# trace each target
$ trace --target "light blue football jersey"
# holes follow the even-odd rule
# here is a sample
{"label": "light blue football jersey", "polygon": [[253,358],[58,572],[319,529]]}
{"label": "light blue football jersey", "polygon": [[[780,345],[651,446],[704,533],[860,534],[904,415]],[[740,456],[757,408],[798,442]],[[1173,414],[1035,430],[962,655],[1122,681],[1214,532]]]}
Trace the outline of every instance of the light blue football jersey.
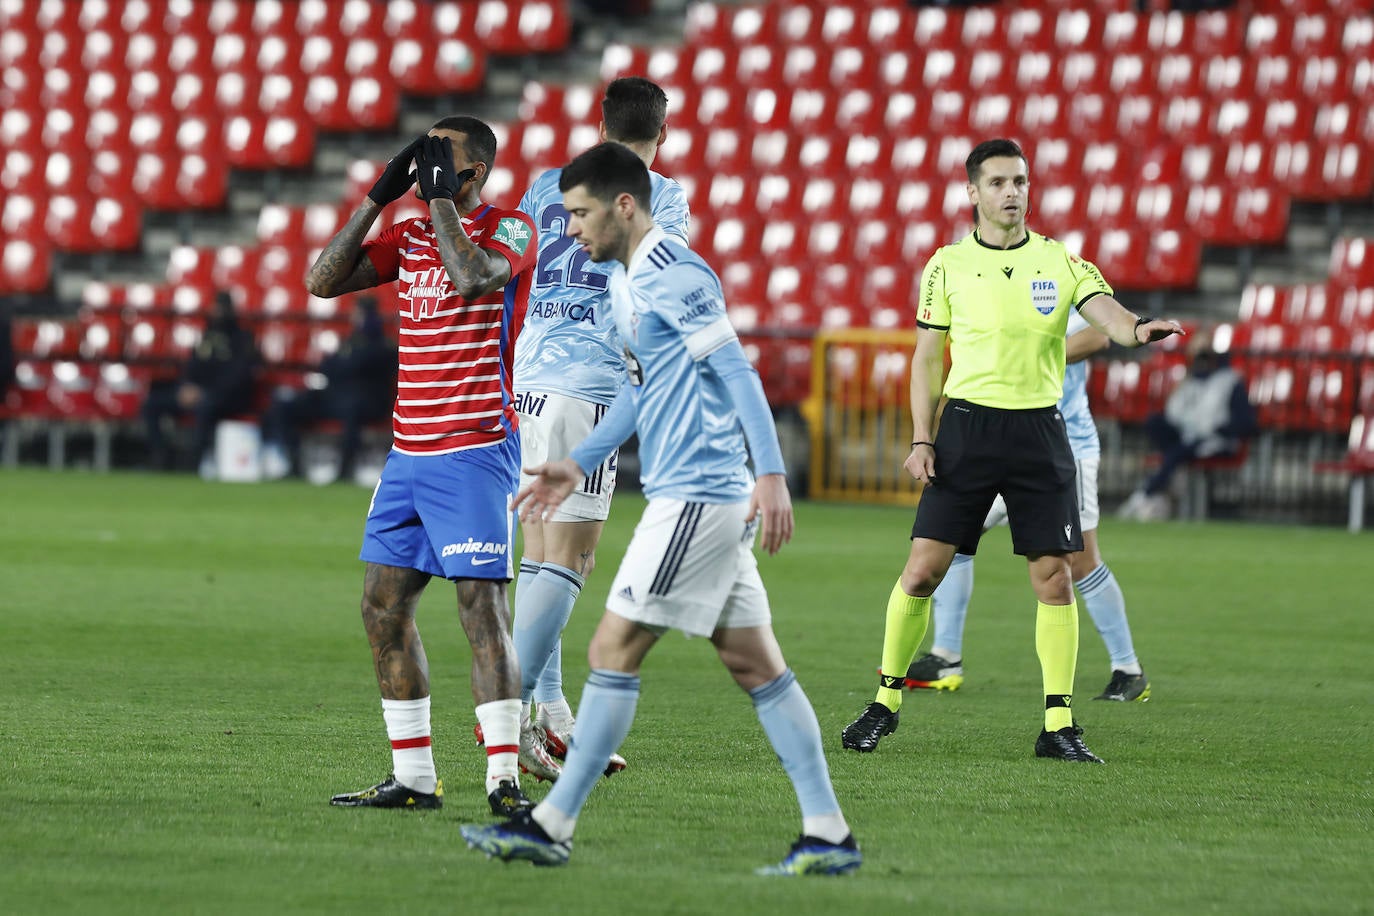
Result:
{"label": "light blue football jersey", "polygon": [[[1062,396],[1058,406],[1065,423],[1073,455],[1077,460],[1100,456],[1100,442],[1094,419],[1091,413],[1086,385],[1088,367],[1085,359],[1066,365]],[[1075,310],[1071,310],[1065,336],[1070,336],[1092,325]]]}
{"label": "light blue football jersey", "polygon": [[635,403],[642,485],[646,496],[676,498],[696,502],[719,503],[748,499],[753,489],[744,435],[725,384],[704,359],[737,337],[728,319],[719,277],[696,253],[655,226],[632,254],[628,269],[617,262],[610,283],[612,311],[625,351],[625,371]]}
{"label": "light blue football jersey", "polygon": [[[557,393],[605,405],[611,404],[624,379],[623,349],[608,309],[607,292],[611,263],[595,264],[566,233],[568,219],[559,185],[562,169],[551,169],[538,177],[522,199],[518,209],[531,216],[537,226],[539,251],[524,325],[516,343],[513,374],[515,390]],[[675,181],[650,170],[652,216],[656,224],[685,245],[689,239],[690,212],[683,188]]]}

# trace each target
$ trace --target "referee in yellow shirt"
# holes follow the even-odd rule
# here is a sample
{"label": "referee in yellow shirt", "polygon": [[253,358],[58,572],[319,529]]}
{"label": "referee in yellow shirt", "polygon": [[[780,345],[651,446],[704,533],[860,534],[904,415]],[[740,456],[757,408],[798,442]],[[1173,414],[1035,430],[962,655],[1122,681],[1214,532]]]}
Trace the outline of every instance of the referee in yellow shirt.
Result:
{"label": "referee in yellow shirt", "polygon": [[[1070,253],[1061,243],[1027,230],[1029,171],[1025,154],[1013,141],[1002,139],[981,142],[966,159],[967,191],[978,225],[971,235],[936,252],[924,269],[920,288],[910,393],[913,422],[912,451],[903,466],[925,486],[913,527],[911,552],[888,602],[879,689],[875,699],[841,734],[844,747],[867,753],[898,726],[904,676],[928,627],[932,595],[957,552],[974,553],[987,512],[999,492],[1007,504],[1014,551],[1027,557],[1031,584],[1037,598],[1036,647],[1042,670],[1046,720],[1035,745],[1035,755],[1081,762],[1104,762],[1086,747],[1071,711],[1078,642],[1078,618],[1068,556],[1084,548],[1077,504],[1074,460],[1058,405],[1065,371],[1065,331],[1071,308],[1123,347],[1136,347],[1183,332],[1177,322],[1136,316],[1120,304],[1096,267]],[[942,393],[948,399],[937,436],[932,434],[936,404]],[[946,336],[951,357],[948,378],[943,379]]]}

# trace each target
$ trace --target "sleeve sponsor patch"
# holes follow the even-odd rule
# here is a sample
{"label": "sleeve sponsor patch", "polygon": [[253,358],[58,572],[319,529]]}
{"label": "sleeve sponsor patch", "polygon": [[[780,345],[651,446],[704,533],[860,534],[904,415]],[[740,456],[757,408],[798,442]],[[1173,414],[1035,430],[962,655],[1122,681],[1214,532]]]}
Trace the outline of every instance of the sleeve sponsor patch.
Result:
{"label": "sleeve sponsor patch", "polygon": [[532,230],[525,222],[515,217],[505,217],[500,220],[492,238],[494,242],[501,243],[517,253],[523,255],[528,247],[532,237]]}

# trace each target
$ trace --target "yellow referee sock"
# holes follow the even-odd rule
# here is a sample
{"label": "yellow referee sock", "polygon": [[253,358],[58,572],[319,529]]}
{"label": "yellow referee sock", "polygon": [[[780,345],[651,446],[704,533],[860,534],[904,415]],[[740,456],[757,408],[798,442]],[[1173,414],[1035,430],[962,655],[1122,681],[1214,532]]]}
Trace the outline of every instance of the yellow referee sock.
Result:
{"label": "yellow referee sock", "polygon": [[925,635],[930,615],[931,597],[912,597],[903,592],[899,581],[892,590],[888,601],[879,688],[875,700],[894,712],[900,709],[902,701],[902,687],[906,673]]}
{"label": "yellow referee sock", "polygon": [[1078,648],[1078,616],[1076,603],[1072,602],[1064,607],[1038,603],[1036,626],[1036,648],[1042,670],[1042,681],[1045,698],[1045,730],[1054,731],[1074,724],[1071,707]]}

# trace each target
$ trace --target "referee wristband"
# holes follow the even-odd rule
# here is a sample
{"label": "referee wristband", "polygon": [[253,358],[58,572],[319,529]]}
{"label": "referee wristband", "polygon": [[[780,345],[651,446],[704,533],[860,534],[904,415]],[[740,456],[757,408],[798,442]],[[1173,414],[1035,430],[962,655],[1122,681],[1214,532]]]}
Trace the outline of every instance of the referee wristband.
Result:
{"label": "referee wristband", "polygon": [[928,441],[915,441],[911,443],[911,448],[914,449],[919,446],[925,445],[931,447],[933,450],[935,447],[935,443]]}
{"label": "referee wristband", "polygon": [[1136,321],[1133,331],[1133,335],[1137,342],[1137,346],[1143,346],[1150,341],[1140,341],[1138,335],[1138,328],[1142,325],[1149,323],[1156,319],[1149,316],[1139,316]]}

